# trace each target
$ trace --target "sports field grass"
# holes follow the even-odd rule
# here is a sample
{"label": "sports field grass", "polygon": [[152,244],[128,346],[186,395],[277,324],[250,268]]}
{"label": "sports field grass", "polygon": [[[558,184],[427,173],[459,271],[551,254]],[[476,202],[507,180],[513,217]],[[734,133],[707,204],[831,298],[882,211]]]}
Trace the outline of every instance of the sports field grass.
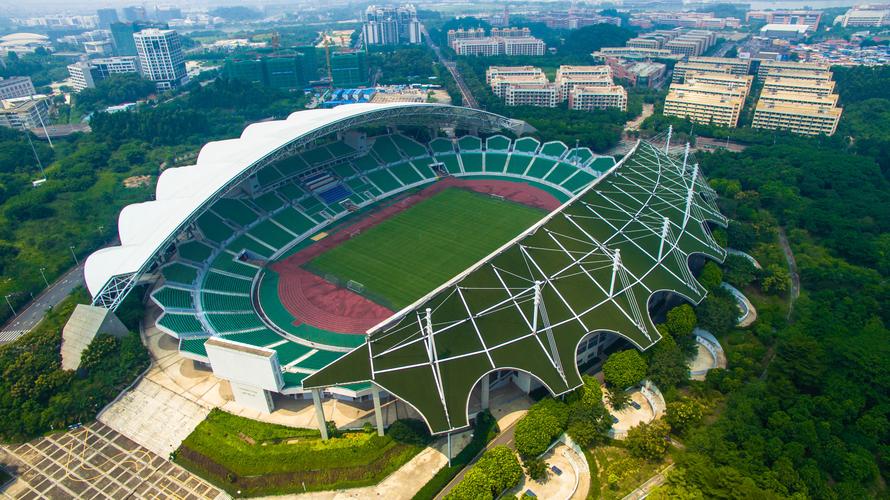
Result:
{"label": "sports field grass", "polygon": [[496,249],[542,218],[545,211],[462,189],[450,188],[396,215],[310,261],[306,267],[321,275],[331,274],[342,280],[353,280],[365,285],[366,295],[393,309],[401,309],[448,280]]}

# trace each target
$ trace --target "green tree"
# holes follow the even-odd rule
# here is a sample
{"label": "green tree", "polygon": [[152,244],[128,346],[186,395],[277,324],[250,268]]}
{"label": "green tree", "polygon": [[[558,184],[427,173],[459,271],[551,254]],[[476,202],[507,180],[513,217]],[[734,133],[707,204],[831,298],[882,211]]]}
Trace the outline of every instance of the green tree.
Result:
{"label": "green tree", "polygon": [[523,474],[522,468],[513,450],[505,446],[496,446],[484,453],[474,467],[483,471],[489,478],[491,482],[492,494],[497,496],[504,491],[516,485],[521,481]]}
{"label": "green tree", "polygon": [[665,420],[675,432],[682,432],[701,421],[703,414],[703,408],[701,404],[693,399],[684,398],[667,404]]}
{"label": "green tree", "polygon": [[723,280],[723,273],[719,266],[712,261],[708,261],[704,266],[698,278],[699,282],[708,290],[711,291],[719,288]]}
{"label": "green tree", "polygon": [[545,451],[553,441],[557,437],[565,431],[568,421],[568,408],[561,402],[550,398],[546,398],[533,405],[528,412],[516,425],[514,438],[517,451],[524,459],[536,457]]}
{"label": "green tree", "polygon": [[694,310],[689,304],[683,304],[672,309],[667,313],[666,320],[666,325],[670,334],[674,336],[686,336],[691,335],[697,323],[697,318]]}
{"label": "green tree", "polygon": [[547,478],[547,464],[543,459],[533,458],[523,461],[523,466],[527,475],[534,481],[541,482]]}
{"label": "green tree", "polygon": [[647,368],[646,360],[634,349],[628,349],[610,355],[603,365],[603,375],[606,383],[618,389],[625,389],[639,383],[646,376]]}
{"label": "green tree", "polygon": [[662,391],[684,384],[689,379],[689,369],[686,363],[686,356],[671,335],[667,334],[654,346],[648,365],[648,378],[654,382]]}
{"label": "green tree", "polygon": [[633,456],[652,460],[656,460],[662,458],[666,452],[669,446],[668,441],[668,435],[670,431],[669,425],[664,420],[656,420],[650,423],[642,423],[629,429],[625,442],[626,447]]}
{"label": "green tree", "polygon": [[761,285],[764,292],[772,294],[781,294],[787,292],[790,284],[790,276],[786,267],[776,264],[771,264],[765,269],[764,276],[761,280]]}
{"label": "green tree", "polygon": [[467,472],[459,483],[453,488],[449,492],[445,497],[446,500],[485,500],[495,498],[492,493],[493,487],[492,481],[483,470],[473,467]]}

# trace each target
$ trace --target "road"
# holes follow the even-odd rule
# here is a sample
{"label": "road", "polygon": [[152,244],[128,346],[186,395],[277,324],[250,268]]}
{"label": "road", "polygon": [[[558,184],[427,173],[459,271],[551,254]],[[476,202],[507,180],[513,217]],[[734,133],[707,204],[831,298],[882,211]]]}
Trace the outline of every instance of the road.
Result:
{"label": "road", "polygon": [[777,230],[779,242],[787,262],[789,272],[791,280],[791,290],[790,290],[788,318],[790,319],[793,311],[794,304],[800,294],[800,278],[795,259],[784,229],[780,225]]}
{"label": "road", "polygon": [[30,330],[40,322],[49,308],[56,305],[69,295],[77,287],[83,285],[83,260],[79,265],[69,271],[53,283],[38,296],[23,310],[18,310],[18,315],[5,325],[0,335],[0,344],[11,342]]}
{"label": "road", "polygon": [[441,64],[446,67],[456,83],[461,93],[463,102],[463,106],[472,108],[479,109],[478,103],[468,88],[456,66],[456,63],[445,58],[440,49],[433,41],[425,27],[421,25],[422,34],[428,45],[435,53]]}
{"label": "road", "polygon": [[512,449],[516,449],[513,444],[514,439],[515,427],[519,420],[515,420],[512,424],[502,431],[486,446],[484,450],[480,453],[468,464],[436,495],[435,500],[442,500],[448,492],[462,480],[466,473],[485,451],[497,446],[506,446]]}

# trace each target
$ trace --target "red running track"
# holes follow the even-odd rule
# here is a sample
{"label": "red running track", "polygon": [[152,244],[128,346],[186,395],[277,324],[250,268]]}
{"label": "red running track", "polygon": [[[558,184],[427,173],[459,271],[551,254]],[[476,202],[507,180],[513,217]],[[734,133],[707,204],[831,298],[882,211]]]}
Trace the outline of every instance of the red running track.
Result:
{"label": "red running track", "polygon": [[550,212],[562,205],[553,195],[541,189],[523,183],[499,180],[478,179],[466,180],[450,177],[436,182],[417,193],[397,198],[395,202],[374,211],[354,223],[329,229],[332,234],[283,260],[275,263],[271,267],[279,276],[278,294],[283,306],[297,319],[296,324],[302,323],[333,332],[349,334],[363,334],[369,329],[391,316],[394,312],[345,288],[334,285],[301,267],[312,259],[349,239],[351,234],[368,229],[434,195],[447,188],[458,187],[486,194],[502,196],[508,200],[543,209]]}

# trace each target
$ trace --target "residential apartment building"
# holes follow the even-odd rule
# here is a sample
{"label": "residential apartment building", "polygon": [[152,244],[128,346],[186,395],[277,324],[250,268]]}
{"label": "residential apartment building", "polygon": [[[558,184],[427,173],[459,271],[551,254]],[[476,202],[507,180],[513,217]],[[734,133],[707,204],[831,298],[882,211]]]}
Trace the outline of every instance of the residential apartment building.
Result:
{"label": "residential apartment building", "polygon": [[411,4],[406,4],[399,7],[370,5],[365,12],[365,18],[362,29],[363,39],[367,45],[395,45],[418,44],[422,43],[421,25],[418,20],[415,7]]}
{"label": "residential apartment building", "polygon": [[[762,80],[768,76],[778,76],[778,73],[791,71],[800,72],[806,72],[814,77],[810,79],[830,79],[830,67],[828,64],[808,62],[784,61],[768,60],[760,60],[757,72],[757,76],[758,80]],[[796,73],[794,74],[801,75],[806,73]],[[828,78],[824,77],[828,74]]]}
{"label": "residential apartment building", "polygon": [[475,36],[479,31],[472,32],[472,36],[467,32],[461,33],[458,37],[458,32],[454,32],[450,44],[452,49],[459,55],[492,56],[500,55],[517,56],[543,56],[547,46],[542,40],[532,37],[528,28],[506,28],[502,29],[492,28],[490,36],[481,37]]}
{"label": "residential apartment building", "polygon": [[611,108],[617,108],[623,111],[627,110],[627,92],[622,86],[611,84],[606,86],[594,86],[580,85],[572,87],[568,95],[568,107],[573,110],[588,111]]}
{"label": "residential apartment building", "polygon": [[811,93],[817,95],[827,95],[834,92],[835,82],[830,80],[820,80],[796,79],[777,77],[769,77],[764,80],[763,87],[763,91],[780,91],[803,92]]}
{"label": "residential apartment building", "polygon": [[510,87],[520,85],[526,85],[547,84],[549,81],[544,73],[542,72],[535,74],[497,75],[491,78],[490,85],[493,93],[497,96],[503,98],[506,94],[506,90]]}
{"label": "residential apartment building", "polygon": [[486,84],[490,85],[493,78],[501,76],[534,76],[539,75],[544,76],[544,71],[540,68],[532,66],[490,66],[486,71]]}
{"label": "residential apartment building", "polygon": [[35,96],[22,97],[0,100],[0,126],[11,128],[22,131],[40,127],[49,122],[49,99],[45,96],[33,95]]}
{"label": "residential apartment building", "polygon": [[486,34],[484,28],[478,28],[474,29],[466,29],[468,30],[460,29],[456,30],[452,29],[447,32],[447,42],[448,46],[453,48],[454,41],[460,39],[475,39],[486,38]]}
{"label": "residential apartment building", "polygon": [[505,104],[509,106],[522,106],[520,105],[555,108],[558,101],[558,92],[554,83],[535,83],[533,84],[519,84],[507,86],[504,93]]}
{"label": "residential apartment building", "polygon": [[770,24],[805,25],[812,31],[817,30],[821,21],[822,11],[810,10],[759,10],[747,12],[745,20],[747,24],[753,21],[761,21]]}
{"label": "residential apartment building", "polygon": [[748,75],[743,76],[731,74],[711,73],[701,73],[694,71],[686,72],[684,83],[691,84],[699,84],[721,86],[731,90],[740,89],[743,91],[742,98],[746,99],[750,92],[754,76]]}
{"label": "residential apartment building", "polygon": [[733,128],[737,126],[740,114],[744,104],[744,94],[742,89],[733,89],[718,85],[694,83],[672,84],[664,105],[663,115],[684,118],[697,123],[712,124]]}
{"label": "residential apartment building", "polygon": [[159,90],[166,90],[186,84],[188,80],[179,34],[173,30],[165,30],[150,28],[141,31],[133,35],[139,58],[140,69],[144,77],[155,82]]}
{"label": "residential apartment building", "polygon": [[732,67],[718,64],[707,64],[687,62],[678,62],[674,67],[672,78],[672,82],[681,83],[685,80],[685,75],[689,72],[721,74],[732,74]]}
{"label": "residential apartment building", "polygon": [[596,87],[608,87],[613,85],[612,69],[607,65],[589,66],[575,66],[563,65],[557,70],[555,82],[558,88],[559,100],[564,101],[568,99],[571,91],[575,86]]}
{"label": "residential apartment building", "polygon": [[700,64],[731,68],[731,73],[738,75],[746,75],[750,73],[751,61],[750,59],[745,59],[718,57],[710,57],[700,56],[698,57],[690,57],[688,60],[689,63]]}
{"label": "residential apartment building", "polygon": [[835,106],[830,99],[822,98],[827,102],[806,102],[806,98],[797,93],[789,92],[778,92],[772,94],[765,100],[762,96],[756,107],[752,125],[754,128],[787,130],[801,135],[815,135],[824,134],[829,136],[835,133],[843,110]]}
{"label": "residential apartment building", "polygon": [[0,78],[0,99],[9,99],[34,95],[36,92],[30,77],[17,76],[6,78]]}

